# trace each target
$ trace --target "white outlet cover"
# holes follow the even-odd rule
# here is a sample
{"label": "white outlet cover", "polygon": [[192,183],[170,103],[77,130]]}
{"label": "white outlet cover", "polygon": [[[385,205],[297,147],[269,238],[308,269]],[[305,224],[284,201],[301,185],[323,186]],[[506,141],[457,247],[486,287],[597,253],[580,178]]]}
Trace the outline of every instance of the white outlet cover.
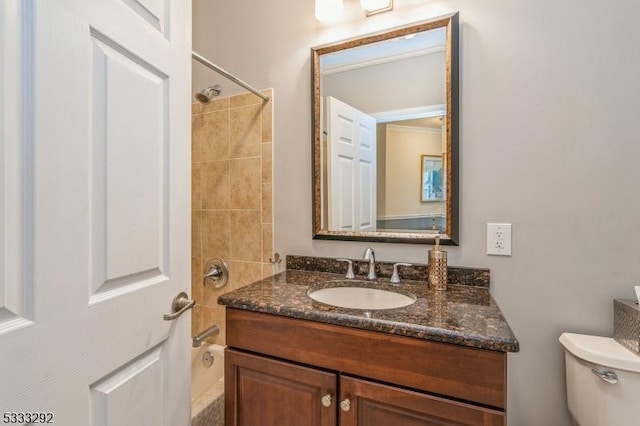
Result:
{"label": "white outlet cover", "polygon": [[487,255],[511,256],[511,223],[487,223]]}

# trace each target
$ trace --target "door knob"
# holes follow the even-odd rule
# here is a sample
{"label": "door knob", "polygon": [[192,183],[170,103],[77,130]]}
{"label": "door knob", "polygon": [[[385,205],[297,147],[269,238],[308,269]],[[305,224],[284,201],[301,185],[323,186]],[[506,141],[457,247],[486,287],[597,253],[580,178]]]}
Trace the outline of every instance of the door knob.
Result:
{"label": "door knob", "polygon": [[195,300],[189,298],[185,292],[180,292],[174,299],[172,303],[172,314],[165,314],[163,317],[164,320],[169,321],[174,320],[188,310],[193,308],[195,305]]}

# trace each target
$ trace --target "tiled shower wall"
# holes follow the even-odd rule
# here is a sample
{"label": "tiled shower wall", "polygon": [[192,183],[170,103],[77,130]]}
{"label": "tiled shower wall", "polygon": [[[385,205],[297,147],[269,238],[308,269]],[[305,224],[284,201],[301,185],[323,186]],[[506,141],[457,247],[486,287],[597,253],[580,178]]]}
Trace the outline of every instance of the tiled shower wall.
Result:
{"label": "tiled shower wall", "polygon": [[[273,268],[268,259],[273,258],[272,171],[273,128],[272,122],[273,94],[271,89],[262,92],[272,98],[267,104],[251,93],[223,98],[215,98],[208,105],[192,104],[192,295],[197,303],[192,315],[192,334],[196,334],[215,323],[221,327],[221,335],[216,338],[216,343],[225,344],[224,319],[224,307],[217,305],[217,297],[221,294],[273,274]],[[229,284],[219,291],[203,284],[203,269],[207,260],[218,256],[229,264]]]}

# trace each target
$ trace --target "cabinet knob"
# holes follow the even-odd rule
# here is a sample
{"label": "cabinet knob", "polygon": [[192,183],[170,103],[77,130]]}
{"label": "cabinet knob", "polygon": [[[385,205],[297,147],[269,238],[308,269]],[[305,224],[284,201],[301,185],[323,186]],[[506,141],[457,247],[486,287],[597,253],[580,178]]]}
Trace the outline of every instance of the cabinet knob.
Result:
{"label": "cabinet knob", "polygon": [[330,407],[332,402],[332,400],[331,395],[327,394],[321,398],[321,402],[324,407]]}
{"label": "cabinet knob", "polygon": [[350,410],[350,400],[347,398],[346,398],[340,402],[340,407],[342,411],[347,412]]}

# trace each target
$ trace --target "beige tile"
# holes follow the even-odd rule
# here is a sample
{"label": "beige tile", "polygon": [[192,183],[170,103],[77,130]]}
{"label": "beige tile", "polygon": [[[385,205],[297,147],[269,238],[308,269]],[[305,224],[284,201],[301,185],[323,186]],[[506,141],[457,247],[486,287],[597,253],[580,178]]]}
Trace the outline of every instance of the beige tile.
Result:
{"label": "beige tile", "polygon": [[229,211],[221,210],[202,210],[202,258],[220,257],[224,259],[229,259],[230,248],[229,245],[229,223],[230,218]]}
{"label": "beige tile", "polygon": [[218,325],[220,329],[220,334],[215,337],[215,344],[226,345],[226,312],[224,306],[219,306],[214,309],[212,320],[213,323]]}
{"label": "beige tile", "polygon": [[204,131],[205,121],[202,114],[192,115],[192,131],[191,135],[192,149],[192,162],[201,162],[202,151],[203,147],[202,147],[204,136]]}
{"label": "beige tile", "polygon": [[200,306],[196,305],[191,311],[191,335],[193,336],[197,334],[200,330],[200,327],[202,315],[202,309],[204,309]]}
{"label": "beige tile", "polygon": [[[270,102],[264,104],[262,111],[262,119],[261,142],[273,142],[273,97]],[[266,95],[271,96],[272,95]]]}
{"label": "beige tile", "polygon": [[233,290],[260,280],[262,275],[261,272],[261,263],[251,262],[230,261],[229,264],[231,289]]}
{"label": "beige tile", "polygon": [[201,151],[202,149],[199,143],[197,143],[194,136],[197,128],[202,126],[202,118],[198,115],[192,115],[191,139],[191,153],[192,163],[198,162],[201,155]]}
{"label": "beige tile", "polygon": [[253,105],[230,109],[230,136],[229,154],[231,158],[254,157],[259,156],[261,152],[261,109],[260,105]]}
{"label": "beige tile", "polygon": [[209,285],[204,286],[203,292],[202,305],[209,308],[214,308],[218,306],[217,300],[219,296],[226,293],[230,291],[230,286],[231,284],[230,281],[226,287],[222,289],[216,289]]}
{"label": "beige tile", "polygon": [[230,105],[229,96],[224,98],[215,98],[211,100],[208,104],[202,106],[202,113],[208,113],[228,109]]}
{"label": "beige tile", "polygon": [[268,262],[270,258],[273,258],[273,224],[262,224],[262,262]]}
{"label": "beige tile", "polygon": [[242,94],[233,96],[230,97],[230,107],[233,108],[245,106],[258,104],[262,104],[262,98],[261,98],[254,94],[249,92],[249,93]]}
{"label": "beige tile", "polygon": [[193,104],[192,102],[192,107],[191,111],[192,115],[201,114],[202,112],[203,106],[202,104],[198,102],[194,102]]}
{"label": "beige tile", "polygon": [[261,224],[260,222],[261,214],[260,210],[243,210],[239,211],[231,211],[230,230],[230,255],[229,260],[235,260],[260,262],[261,258]]}
{"label": "beige tile", "polygon": [[272,156],[273,158],[272,149],[272,143],[268,142],[266,143],[262,143],[262,183],[272,182],[272,173],[273,175],[272,168],[273,168],[272,163]]}
{"label": "beige tile", "polygon": [[230,195],[229,176],[229,160],[217,161],[201,163],[202,207],[205,211],[214,209],[219,210],[229,208]]}
{"label": "beige tile", "polygon": [[262,222],[263,224],[268,223],[273,223],[273,214],[272,203],[273,205],[272,196],[272,183],[264,183],[262,186],[262,208],[261,206]]}
{"label": "beige tile", "polygon": [[229,159],[229,137],[230,133],[229,120],[229,110],[218,111],[194,116],[192,122],[192,143],[193,147],[192,154],[193,155],[192,162],[198,162]]}
{"label": "beige tile", "polygon": [[201,257],[202,237],[202,216],[201,211],[195,209],[192,213],[192,220],[191,247],[191,257]]}
{"label": "beige tile", "polygon": [[203,277],[202,268],[202,259],[198,257],[192,257],[191,270],[191,297],[196,301],[197,305],[201,305],[203,300],[202,287],[202,275]]}
{"label": "beige tile", "polygon": [[260,173],[261,161],[258,156],[253,158],[245,158],[230,160],[230,209],[260,209],[261,201],[261,190]]}
{"label": "beige tile", "polygon": [[218,344],[224,344],[224,335],[225,313],[224,308],[220,307],[211,308],[209,307],[202,307],[202,316],[198,333],[201,332],[214,325],[218,325],[221,330],[220,334],[207,339],[208,342],[212,342]]}
{"label": "beige tile", "polygon": [[191,180],[192,196],[192,210],[201,210],[201,168],[200,163],[192,163],[192,176]]}
{"label": "beige tile", "polygon": [[205,306],[201,306],[202,308],[202,318],[199,332],[200,332],[216,323],[216,315],[215,308]]}

